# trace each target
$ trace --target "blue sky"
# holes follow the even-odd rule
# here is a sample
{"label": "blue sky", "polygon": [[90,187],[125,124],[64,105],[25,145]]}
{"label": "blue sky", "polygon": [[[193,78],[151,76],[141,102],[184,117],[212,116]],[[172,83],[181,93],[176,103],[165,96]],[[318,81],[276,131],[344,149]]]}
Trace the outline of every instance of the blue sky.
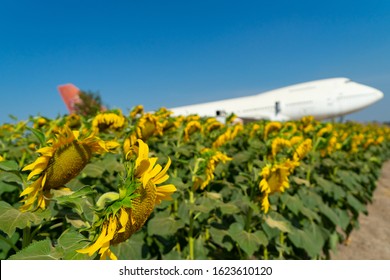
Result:
{"label": "blue sky", "polygon": [[39,114],[51,118],[68,113],[56,88],[59,84],[73,83],[81,89],[99,92],[105,104],[110,108],[121,108],[124,112],[136,105],[143,104],[147,110],[176,106],[254,94],[288,85],[322,78],[345,77],[378,88],[386,95],[380,102],[347,118],[359,121],[390,121],[390,1],[335,1],[331,0],[325,1],[168,1],[73,1],[28,1],[6,0],[0,2],[0,123],[11,121],[8,115],[13,114],[20,120]]}

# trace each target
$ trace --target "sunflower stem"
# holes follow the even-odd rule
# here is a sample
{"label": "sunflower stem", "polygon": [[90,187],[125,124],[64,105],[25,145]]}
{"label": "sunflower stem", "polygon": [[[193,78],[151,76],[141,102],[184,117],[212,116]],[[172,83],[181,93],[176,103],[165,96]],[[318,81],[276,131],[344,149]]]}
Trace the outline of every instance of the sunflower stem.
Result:
{"label": "sunflower stem", "polygon": [[22,249],[26,247],[30,244],[31,240],[31,228],[29,227],[27,227],[23,229],[22,247]]}
{"label": "sunflower stem", "polygon": [[[194,260],[194,245],[193,230],[194,220],[193,209],[189,210],[189,219],[190,217],[189,226],[189,231],[188,235],[189,245],[189,258],[190,260]],[[192,189],[191,189],[189,193],[189,201],[191,207],[194,203],[194,193]]]}
{"label": "sunflower stem", "polygon": [[[245,228],[244,226],[245,231],[250,232],[250,228],[252,220],[253,212],[253,208],[249,206],[246,217],[245,224]],[[252,185],[250,191],[250,196],[249,194],[250,200],[251,201],[253,201],[254,197],[254,191],[255,185]]]}

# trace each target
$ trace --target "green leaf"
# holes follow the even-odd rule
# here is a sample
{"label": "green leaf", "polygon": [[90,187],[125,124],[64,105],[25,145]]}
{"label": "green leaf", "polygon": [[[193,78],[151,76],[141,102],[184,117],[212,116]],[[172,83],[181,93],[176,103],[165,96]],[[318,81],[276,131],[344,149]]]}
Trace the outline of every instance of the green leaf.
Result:
{"label": "green leaf", "polygon": [[3,201],[0,201],[0,230],[6,233],[9,237],[13,235],[17,227],[21,229],[27,227],[41,223],[45,219],[50,217],[50,210],[31,212],[22,212]]}
{"label": "green leaf", "polygon": [[351,194],[348,194],[347,197],[347,201],[349,205],[359,213],[360,212],[365,212],[367,211],[364,205],[357,199]]}
{"label": "green leaf", "polygon": [[85,197],[95,193],[97,192],[90,186],[86,186],[74,192],[69,193],[68,191],[65,195],[57,196],[54,198],[60,203],[64,203],[69,202],[69,203],[73,202],[74,204],[74,201],[80,198],[82,198],[84,199]]}
{"label": "green leaf", "polygon": [[87,176],[93,178],[98,178],[102,176],[104,171],[105,171],[105,166],[104,168],[103,164],[94,163],[90,163],[86,165],[82,172]]}
{"label": "green leaf", "polygon": [[102,163],[105,169],[106,170],[110,173],[118,172],[122,172],[125,171],[123,164],[119,163],[117,160],[117,156],[113,154],[107,154],[103,160]]}
{"label": "green leaf", "polygon": [[316,174],[313,177],[321,189],[327,194],[332,197],[336,200],[338,200],[345,196],[345,191],[338,185],[331,181],[327,180]]}
{"label": "green leaf", "polygon": [[[72,207],[79,215],[83,215],[90,214],[89,212],[92,211],[92,207],[90,201],[87,197],[96,192],[92,187],[88,186],[86,186],[74,192],[69,193],[69,192],[64,193],[63,191],[57,190],[52,190],[50,191],[54,194],[53,199],[55,199],[56,200],[58,204],[63,205],[70,207]],[[91,210],[85,210],[89,208]]]}
{"label": "green leaf", "polygon": [[12,183],[16,183],[21,184],[23,183],[21,178],[17,175],[15,173],[9,172],[0,172],[0,181],[2,181]]}
{"label": "green leaf", "polygon": [[327,205],[323,203],[319,205],[319,209],[321,213],[325,215],[335,226],[339,225],[340,223],[339,219],[336,213]]}
{"label": "green leaf", "polygon": [[76,231],[72,229],[69,229],[62,233],[58,240],[58,244],[63,250],[64,254],[63,259],[70,260],[78,260],[89,259],[88,255],[84,254],[77,253],[76,250],[80,249],[86,246],[89,242],[83,235]]}
{"label": "green leaf", "polygon": [[[9,243],[4,240],[1,237],[0,240],[0,260],[3,260],[7,258],[9,252],[12,248]],[[17,232],[9,238],[8,239],[7,241],[10,241],[11,244],[16,245],[20,237],[19,233]]]}
{"label": "green leaf", "polygon": [[291,224],[281,215],[275,212],[272,212],[265,216],[265,222],[268,226],[272,228],[276,228],[283,232],[290,232],[291,230]]}
{"label": "green leaf", "polygon": [[147,230],[149,235],[158,235],[162,236],[169,235],[174,235],[180,228],[184,227],[184,223],[180,220],[176,220],[172,217],[165,217],[157,216],[156,214],[156,216],[149,220],[148,224],[147,225]]}
{"label": "green leaf", "polygon": [[57,260],[62,258],[62,253],[60,250],[56,250],[51,244],[51,242],[49,239],[45,239],[45,240],[33,242],[32,244],[15,254],[10,257],[9,260]]}
{"label": "green leaf", "polygon": [[0,181],[0,195],[4,193],[11,192],[18,190],[19,188],[16,184],[12,183],[8,183],[6,182]]}
{"label": "green leaf", "polygon": [[198,238],[194,240],[194,251],[195,259],[200,260],[205,260],[207,259],[208,251],[209,251],[205,245],[204,247],[205,242],[202,236],[199,236]]}
{"label": "green leaf", "polygon": [[314,258],[318,257],[321,253],[325,242],[317,225],[312,224],[312,225],[303,229],[304,230],[294,228],[288,235],[288,237],[291,241],[297,248],[301,248],[305,250],[309,257]]}
{"label": "green leaf", "polygon": [[233,240],[237,242],[239,246],[248,256],[253,256],[254,252],[258,250],[260,245],[267,246],[268,242],[268,241],[264,233],[260,231],[257,231],[253,233],[250,233],[244,230],[242,225],[238,223],[233,223],[230,227],[228,231],[229,234]]}
{"label": "green leaf", "polygon": [[347,211],[345,210],[339,209],[335,209],[336,214],[337,213],[339,220],[339,226],[345,231],[347,228],[350,222],[350,216],[349,216]]}
{"label": "green leaf", "polygon": [[218,229],[214,227],[210,227],[210,228],[209,232],[213,242],[220,246],[220,247],[224,248],[228,251],[229,251],[233,248],[233,244],[231,243],[227,237],[229,236],[227,231],[226,230]]}
{"label": "green leaf", "polygon": [[0,161],[0,170],[7,171],[19,171],[19,167],[16,161],[10,160],[6,160],[4,161]]}
{"label": "green leaf", "polygon": [[240,210],[236,205],[235,205],[231,203],[219,203],[218,206],[220,208],[223,215],[230,215],[235,214],[241,211]]}
{"label": "green leaf", "polygon": [[297,195],[292,196],[286,193],[283,193],[283,194],[281,197],[282,202],[286,205],[288,209],[292,211],[296,216],[304,206],[302,202],[299,197],[295,196]]}
{"label": "green leaf", "polygon": [[[113,246],[112,249],[113,253],[121,260],[141,260],[145,259],[145,258],[144,254],[147,252],[147,248],[146,244],[144,240],[144,232],[140,231],[131,236],[126,242],[123,242],[117,245],[118,246]],[[144,253],[144,249],[146,250]]]}
{"label": "green leaf", "polygon": [[31,131],[37,138],[39,141],[41,146],[44,146],[46,143],[46,138],[44,134],[40,131],[36,129],[29,127],[26,128]]}

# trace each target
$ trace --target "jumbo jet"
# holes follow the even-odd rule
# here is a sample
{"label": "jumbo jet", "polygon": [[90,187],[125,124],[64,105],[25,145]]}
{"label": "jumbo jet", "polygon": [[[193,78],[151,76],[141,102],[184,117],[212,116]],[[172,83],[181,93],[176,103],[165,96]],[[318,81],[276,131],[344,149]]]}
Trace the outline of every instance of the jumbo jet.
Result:
{"label": "jumbo jet", "polygon": [[169,109],[176,115],[186,115],[197,114],[201,116],[213,116],[228,115],[233,113],[242,119],[265,119],[282,121],[299,119],[305,116],[310,115],[319,120],[340,117],[363,109],[375,103],[383,98],[383,93],[379,90],[372,87],[355,82],[347,78],[330,78],[297,84],[277,89],[255,95],[205,103],[173,108]]}

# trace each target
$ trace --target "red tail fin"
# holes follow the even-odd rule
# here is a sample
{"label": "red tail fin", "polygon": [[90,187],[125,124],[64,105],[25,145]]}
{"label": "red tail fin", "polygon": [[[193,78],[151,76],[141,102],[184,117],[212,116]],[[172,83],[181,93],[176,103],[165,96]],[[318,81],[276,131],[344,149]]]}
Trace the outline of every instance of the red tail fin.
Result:
{"label": "red tail fin", "polygon": [[80,101],[79,95],[80,91],[77,87],[72,84],[64,84],[66,85],[62,85],[58,86],[58,90],[70,114],[74,113],[75,111],[74,105]]}

